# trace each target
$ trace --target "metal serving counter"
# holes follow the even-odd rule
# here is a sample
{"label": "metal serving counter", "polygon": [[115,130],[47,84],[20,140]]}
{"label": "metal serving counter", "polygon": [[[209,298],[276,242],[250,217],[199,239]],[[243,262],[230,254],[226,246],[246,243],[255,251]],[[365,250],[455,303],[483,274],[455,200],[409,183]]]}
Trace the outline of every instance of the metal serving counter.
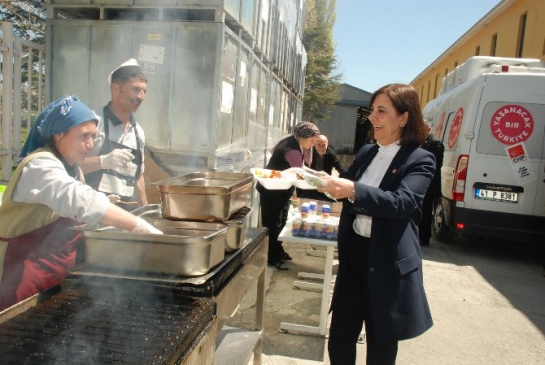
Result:
{"label": "metal serving counter", "polygon": [[[268,239],[266,229],[249,228],[246,241],[242,248],[226,255],[226,259],[207,274],[200,277],[166,277],[137,274],[131,275],[101,274],[84,265],[78,267],[58,286],[46,293],[42,293],[0,313],[0,364],[38,363],[43,364],[98,364],[123,363],[130,360],[132,364],[171,364],[198,365],[220,364],[234,337],[250,338],[252,342],[239,345],[251,349],[245,353],[254,354],[254,364],[261,364],[261,348],[266,266]],[[226,320],[233,315],[242,299],[257,282],[257,294],[255,331],[246,331],[223,327]],[[238,359],[243,364],[248,364],[248,359]]]}

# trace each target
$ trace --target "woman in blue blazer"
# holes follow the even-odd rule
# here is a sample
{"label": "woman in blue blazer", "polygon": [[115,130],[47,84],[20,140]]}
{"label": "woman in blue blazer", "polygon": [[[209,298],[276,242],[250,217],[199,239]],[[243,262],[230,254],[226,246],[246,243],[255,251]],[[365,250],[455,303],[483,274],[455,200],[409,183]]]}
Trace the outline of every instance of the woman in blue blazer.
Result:
{"label": "woman in blue blazer", "polygon": [[356,364],[356,343],[364,322],[367,339],[367,365],[395,365],[399,341],[415,337],[429,329],[433,324],[423,284],[422,261],[418,235],[418,225],[422,217],[422,202],[435,170],[435,161],[433,155],[419,147],[426,138],[426,128],[420,108],[416,90],[409,85],[391,84],[378,89],[371,98],[372,113],[369,117],[377,144],[365,145],[357,154],[353,163],[346,172],[338,178],[327,178],[328,187],[317,190],[329,193],[339,199],[347,198],[344,202],[340,219],[338,236],[339,266],[331,307],[332,315],[328,347],[331,365],[343,365]]}

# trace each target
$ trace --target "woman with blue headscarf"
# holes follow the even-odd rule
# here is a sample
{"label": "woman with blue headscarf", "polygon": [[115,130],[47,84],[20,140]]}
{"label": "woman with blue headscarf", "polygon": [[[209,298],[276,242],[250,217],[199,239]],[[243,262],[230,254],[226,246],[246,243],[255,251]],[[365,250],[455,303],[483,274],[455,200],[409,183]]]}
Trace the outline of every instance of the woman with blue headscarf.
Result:
{"label": "woman with blue headscarf", "polygon": [[29,134],[20,156],[21,160],[3,195],[0,207],[0,311],[37,293],[59,284],[69,268],[75,265],[77,247],[82,237],[81,231],[70,229],[83,223],[91,225],[101,224],[110,225],[133,232],[162,234],[161,232],[142,219],[110,203],[106,195],[94,190],[83,182],[82,173],[78,166],[87,156],[94,144],[94,137],[97,131],[97,116],[75,96],[65,96],[49,104],[38,117]]}

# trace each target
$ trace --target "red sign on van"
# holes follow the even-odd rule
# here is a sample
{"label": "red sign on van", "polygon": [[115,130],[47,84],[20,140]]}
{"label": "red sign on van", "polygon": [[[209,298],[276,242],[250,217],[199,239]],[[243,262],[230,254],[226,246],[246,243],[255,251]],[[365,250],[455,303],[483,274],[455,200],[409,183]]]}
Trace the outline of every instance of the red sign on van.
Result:
{"label": "red sign on van", "polygon": [[499,142],[507,145],[511,145],[526,141],[532,134],[534,127],[534,122],[533,117],[527,109],[519,105],[504,105],[494,113],[491,120],[491,131],[493,135]]}
{"label": "red sign on van", "polygon": [[463,117],[464,110],[461,106],[456,113],[454,117],[454,119],[450,127],[450,129],[448,138],[448,142],[449,150],[453,148],[458,138],[461,128]]}
{"label": "red sign on van", "polygon": [[507,148],[508,153],[513,163],[518,162],[522,160],[526,160],[524,149],[522,144],[516,144],[518,145],[511,146]]}

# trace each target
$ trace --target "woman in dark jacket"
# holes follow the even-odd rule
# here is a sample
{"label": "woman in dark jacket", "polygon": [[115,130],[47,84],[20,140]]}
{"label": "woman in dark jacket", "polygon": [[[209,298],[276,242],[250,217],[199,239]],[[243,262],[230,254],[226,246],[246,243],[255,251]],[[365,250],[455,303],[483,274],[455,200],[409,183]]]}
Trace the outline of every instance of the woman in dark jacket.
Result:
{"label": "woman in dark jacket", "polygon": [[[261,212],[261,218],[262,226],[267,227],[269,231],[268,263],[280,270],[285,270],[289,269],[284,265],[284,260],[291,260],[290,255],[283,249],[282,244],[278,239],[279,235],[286,223],[289,209],[289,201],[294,191],[293,187],[286,190],[268,190],[258,183],[256,188],[260,194]],[[285,170],[291,167],[303,167],[303,159],[302,148],[311,148],[315,143],[317,138],[320,134],[319,130],[313,123],[307,122],[302,122],[294,127],[293,134],[279,141],[273,149],[273,153],[266,167],[268,169],[280,171]]]}
{"label": "woman in dark jacket", "polygon": [[376,144],[364,146],[357,154],[353,163],[346,173],[337,178],[327,178],[328,187],[318,189],[338,199],[347,198],[343,203],[338,235],[339,267],[331,306],[332,316],[328,349],[332,365],[343,365],[356,364],[356,343],[364,322],[367,339],[367,365],[395,365],[399,341],[415,337],[429,329],[433,324],[423,284],[422,261],[418,236],[418,225],[422,217],[422,202],[435,170],[435,162],[432,154],[418,147],[423,143],[426,136],[426,128],[421,112],[416,90],[409,85],[393,84],[384,86],[375,92],[371,99],[372,112],[369,118],[373,126]]}

